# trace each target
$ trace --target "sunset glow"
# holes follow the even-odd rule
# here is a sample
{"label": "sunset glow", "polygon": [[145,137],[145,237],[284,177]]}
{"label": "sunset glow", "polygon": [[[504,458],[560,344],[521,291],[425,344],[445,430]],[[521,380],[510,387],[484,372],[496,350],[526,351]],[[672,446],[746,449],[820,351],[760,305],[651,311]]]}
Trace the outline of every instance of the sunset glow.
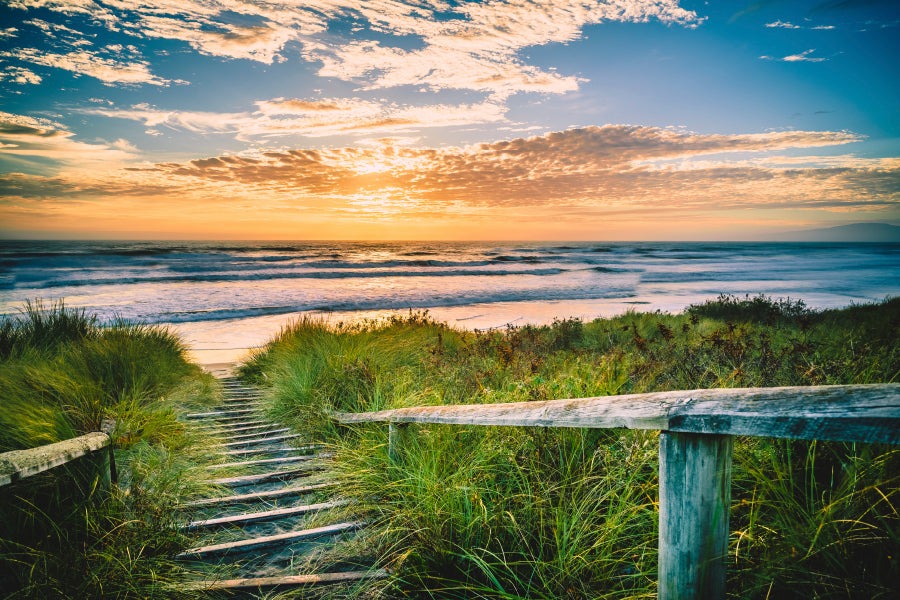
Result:
{"label": "sunset glow", "polygon": [[0,7],[0,231],[3,237],[213,239],[757,239],[776,232],[863,222],[900,223],[900,85],[895,58],[900,55],[900,8],[894,3],[706,3],[673,0],[445,1],[175,2],[14,0]]}

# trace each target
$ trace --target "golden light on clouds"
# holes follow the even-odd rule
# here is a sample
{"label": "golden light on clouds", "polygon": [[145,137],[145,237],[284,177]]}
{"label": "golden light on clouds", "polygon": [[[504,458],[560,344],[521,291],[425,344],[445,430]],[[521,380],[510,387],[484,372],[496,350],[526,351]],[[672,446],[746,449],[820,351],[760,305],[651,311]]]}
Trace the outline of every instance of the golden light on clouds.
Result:
{"label": "golden light on clouds", "polygon": [[[727,229],[727,217],[737,211],[855,211],[872,217],[893,207],[898,199],[896,184],[900,166],[898,159],[866,160],[832,158],[817,165],[816,157],[794,157],[781,163],[772,153],[854,143],[859,137],[843,132],[792,132],[723,136],[646,127],[608,126],[567,130],[533,137],[465,147],[419,148],[398,145],[391,139],[370,142],[365,148],[271,151],[108,169],[83,163],[77,171],[63,170],[54,176],[11,174],[0,177],[4,201],[0,212],[8,226],[29,230],[49,223],[82,220],[111,234],[140,220],[151,231],[165,231],[172,236],[221,232],[255,238],[288,237],[336,238],[409,238],[427,233],[449,238],[534,236],[540,231],[580,238],[661,235],[672,219],[695,225],[716,216]],[[52,153],[70,143],[66,134],[31,124],[7,124],[3,143]],[[124,151],[107,144],[93,149],[113,158]],[[609,228],[598,233],[597,223]]]}

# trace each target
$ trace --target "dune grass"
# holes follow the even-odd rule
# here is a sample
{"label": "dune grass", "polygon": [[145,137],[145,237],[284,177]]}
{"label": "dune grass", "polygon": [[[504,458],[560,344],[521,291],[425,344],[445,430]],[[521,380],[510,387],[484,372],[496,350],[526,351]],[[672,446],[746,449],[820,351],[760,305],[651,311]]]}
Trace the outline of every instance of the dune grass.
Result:
{"label": "dune grass", "polygon": [[164,584],[182,577],[179,566],[167,558],[186,547],[186,541],[174,527],[176,503],[205,491],[191,468],[210,458],[194,448],[206,445],[176,420],[177,410],[214,403],[219,392],[214,380],[187,361],[182,341],[166,329],[121,322],[101,327],[93,317],[59,303],[47,306],[35,301],[26,305],[20,317],[0,323],[0,451],[35,447],[99,430],[105,419],[115,422],[112,434],[120,485],[111,487],[103,451],[0,489],[0,597],[21,599],[68,598],[140,598],[177,597]]}
{"label": "dune grass", "polygon": [[[377,425],[338,427],[328,419],[328,410],[363,411],[419,405],[508,402],[698,388],[897,382],[900,371],[900,299],[840,310],[812,311],[800,301],[724,296],[677,314],[635,313],[586,323],[568,318],[543,327],[511,327],[504,331],[470,332],[454,330],[417,312],[391,321],[350,326],[303,318],[285,329],[243,367],[244,378],[268,386],[274,416],[316,439],[328,439],[336,451],[346,493],[363,500],[377,529],[368,539],[396,572],[403,596],[429,598],[653,598],[656,593],[658,493],[657,433],[648,431],[414,426],[400,463],[388,460],[386,427]],[[735,448],[728,590],[734,598],[891,598],[900,585],[900,449],[891,446],[738,438]]]}

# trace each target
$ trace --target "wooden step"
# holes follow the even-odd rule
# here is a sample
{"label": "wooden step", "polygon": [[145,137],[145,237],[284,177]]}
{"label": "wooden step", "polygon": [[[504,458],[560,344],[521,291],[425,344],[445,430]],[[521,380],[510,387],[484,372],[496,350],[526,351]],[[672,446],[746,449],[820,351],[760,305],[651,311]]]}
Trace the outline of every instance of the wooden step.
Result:
{"label": "wooden step", "polygon": [[241,450],[234,450],[223,452],[224,455],[229,456],[242,456],[264,454],[292,454],[296,452],[311,452],[321,447],[317,445],[312,446],[290,447],[291,446],[275,448],[252,448]]}
{"label": "wooden step", "polygon": [[256,414],[246,414],[227,417],[216,417],[208,418],[209,422],[206,426],[225,426],[225,427],[250,419],[256,418],[256,422],[266,422],[262,420],[263,416],[257,411],[245,411],[247,412]]}
{"label": "wooden step", "polygon": [[288,487],[277,490],[273,490],[239,495],[198,500],[183,504],[181,507],[186,508],[220,505],[240,504],[265,500],[269,500],[292,496],[296,496],[308,494],[337,486],[337,482],[321,482],[302,486]]}
{"label": "wooden step", "polygon": [[182,526],[181,529],[187,531],[226,525],[246,524],[265,521],[275,520],[287,517],[301,515],[321,510],[327,510],[348,504],[350,500],[337,500],[328,502],[299,506],[235,515],[204,520],[194,521]]}
{"label": "wooden step", "polygon": [[319,458],[328,458],[332,456],[331,454],[319,454],[317,455],[310,455],[264,459],[208,465],[202,468],[209,469],[248,466],[254,466],[266,464],[283,464],[295,462],[300,462],[312,460]]}
{"label": "wooden step", "polygon": [[290,428],[283,428],[279,429],[276,429],[264,431],[259,431],[247,434],[225,436],[225,439],[232,441],[238,441],[246,439],[253,439],[256,437],[269,435],[283,433],[290,431]]}
{"label": "wooden step", "polygon": [[220,444],[219,446],[227,448],[238,448],[255,445],[265,444],[302,437],[302,434],[289,434],[285,435],[258,438]]}
{"label": "wooden step", "polygon": [[233,430],[237,428],[248,427],[246,428],[255,427],[264,427],[278,425],[277,423],[272,423],[262,420],[255,420],[253,421],[247,421],[243,422],[226,424],[218,423],[203,425],[192,424],[193,428],[201,431],[217,429],[226,429]]}
{"label": "wooden step", "polygon": [[207,481],[208,483],[232,487],[236,487],[280,481],[306,476],[311,473],[324,470],[325,464],[323,463],[307,464],[301,468],[258,474],[215,479]]}
{"label": "wooden step", "polygon": [[240,409],[238,410],[234,410],[218,411],[202,413],[191,413],[184,416],[187,418],[194,419],[207,418],[228,417],[232,416],[245,415],[250,413],[257,412],[253,409]]}
{"label": "wooden step", "polygon": [[178,558],[201,558],[209,556],[249,551],[271,546],[290,544],[299,541],[310,540],[354,531],[364,526],[364,521],[347,522],[321,527],[262,537],[189,549],[177,555]]}
{"label": "wooden step", "polygon": [[252,589],[297,586],[306,586],[325,585],[375,579],[384,579],[390,574],[384,568],[370,571],[357,571],[272,577],[193,582],[178,588],[192,591],[237,589]]}
{"label": "wooden step", "polygon": [[264,434],[277,429],[284,429],[280,424],[264,424],[262,425],[236,427],[220,427],[214,430],[203,431],[206,433],[217,435],[223,435],[231,433],[235,433],[242,434],[246,432],[257,434]]}

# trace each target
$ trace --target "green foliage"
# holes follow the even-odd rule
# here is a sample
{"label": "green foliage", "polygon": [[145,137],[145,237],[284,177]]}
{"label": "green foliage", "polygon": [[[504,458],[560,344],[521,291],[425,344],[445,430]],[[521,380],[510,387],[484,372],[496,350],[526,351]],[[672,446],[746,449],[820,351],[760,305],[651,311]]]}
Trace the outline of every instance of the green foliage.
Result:
{"label": "green foliage", "polygon": [[179,597],[165,587],[183,574],[169,557],[186,543],[174,527],[174,508],[179,499],[196,495],[202,486],[188,469],[205,458],[191,448],[203,445],[176,420],[176,408],[189,404],[212,404],[217,393],[214,380],[186,361],[183,342],[163,328],[117,322],[105,328],[98,325],[95,318],[57,303],[48,307],[38,302],[28,303],[21,317],[0,324],[0,451],[36,447],[98,430],[106,419],[116,422],[112,434],[120,486],[109,485],[108,452],[102,451],[0,489],[0,597],[21,599],[142,598]]}
{"label": "green foliage", "polygon": [[742,299],[730,294],[722,294],[715,300],[710,300],[698,305],[691,305],[685,311],[690,315],[700,317],[730,321],[764,323],[772,324],[781,321],[790,321],[801,323],[806,319],[811,318],[814,314],[801,299],[791,300],[790,298],[774,299],[761,294],[752,298],[748,295]]}
{"label": "green foliage", "polygon": [[[656,596],[657,435],[644,432],[431,426],[415,428],[404,444],[402,462],[389,461],[385,428],[376,425],[336,428],[328,411],[365,411],[420,405],[509,402],[697,388],[895,382],[900,372],[900,300],[836,311],[811,312],[801,301],[722,297],[679,314],[637,313],[586,323],[568,318],[546,326],[511,327],[504,331],[473,332],[453,330],[420,314],[354,326],[305,319],[285,329],[244,367],[244,375],[271,387],[272,411],[308,434],[334,443],[347,494],[368,499],[372,519],[380,525],[374,543],[392,562],[405,593],[414,597],[469,598],[650,598]],[[900,466],[897,449],[852,444],[738,439],[735,462],[729,590],[736,597],[887,598],[900,579]]]}

